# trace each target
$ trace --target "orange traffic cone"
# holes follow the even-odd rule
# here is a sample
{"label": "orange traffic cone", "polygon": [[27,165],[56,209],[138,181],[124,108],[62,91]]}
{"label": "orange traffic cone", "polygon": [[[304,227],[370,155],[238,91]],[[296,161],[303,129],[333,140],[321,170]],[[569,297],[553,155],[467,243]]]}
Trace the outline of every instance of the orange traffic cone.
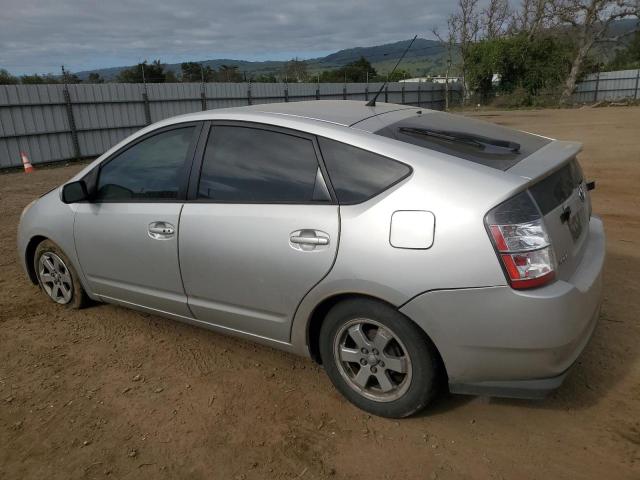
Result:
{"label": "orange traffic cone", "polygon": [[25,173],[32,173],[34,170],[34,168],[30,162],[26,154],[27,153],[21,152],[21,157],[24,168]]}

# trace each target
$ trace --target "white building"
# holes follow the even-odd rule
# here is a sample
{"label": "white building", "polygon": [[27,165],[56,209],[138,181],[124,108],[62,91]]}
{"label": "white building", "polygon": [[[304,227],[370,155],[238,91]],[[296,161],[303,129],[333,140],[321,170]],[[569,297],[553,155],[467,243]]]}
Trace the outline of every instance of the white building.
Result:
{"label": "white building", "polygon": [[[425,77],[417,77],[399,80],[399,82],[415,83],[422,82],[427,82],[443,84],[447,83],[447,76],[427,76]],[[448,83],[456,83],[460,81],[460,77],[448,77]]]}

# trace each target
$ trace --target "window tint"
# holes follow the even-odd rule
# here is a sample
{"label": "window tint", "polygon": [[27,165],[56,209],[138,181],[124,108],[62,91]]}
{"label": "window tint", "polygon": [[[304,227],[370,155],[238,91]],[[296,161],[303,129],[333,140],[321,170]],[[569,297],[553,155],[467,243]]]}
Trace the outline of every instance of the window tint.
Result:
{"label": "window tint", "polygon": [[142,141],[120,154],[101,167],[98,181],[97,200],[102,201],[116,200],[121,201],[171,200],[177,198],[180,174],[183,167],[195,127],[185,127],[160,133]]}
{"label": "window tint", "polygon": [[314,147],[311,140],[276,132],[253,128],[229,126],[214,126],[210,133],[204,157],[200,180],[198,197],[224,202],[279,203],[300,203],[314,200],[314,190],[318,169],[318,165]]}
{"label": "window tint", "polygon": [[383,191],[409,174],[411,170],[408,166],[380,155],[335,141],[320,137],[319,142],[323,157],[332,183],[340,203],[357,203],[365,201]]}
{"label": "window tint", "polygon": [[[446,154],[501,170],[507,170],[531,154],[548,144],[550,140],[536,135],[503,127],[489,122],[485,122],[458,115],[432,111],[428,113],[412,114],[397,122],[391,124],[373,133],[403,142]],[[515,143],[520,148],[514,149],[493,146],[502,143]]]}
{"label": "window tint", "polygon": [[536,201],[543,215],[545,215],[557,207],[568,199],[576,188],[583,182],[583,175],[577,160],[573,160],[556,172],[542,180],[530,188],[530,190]]}

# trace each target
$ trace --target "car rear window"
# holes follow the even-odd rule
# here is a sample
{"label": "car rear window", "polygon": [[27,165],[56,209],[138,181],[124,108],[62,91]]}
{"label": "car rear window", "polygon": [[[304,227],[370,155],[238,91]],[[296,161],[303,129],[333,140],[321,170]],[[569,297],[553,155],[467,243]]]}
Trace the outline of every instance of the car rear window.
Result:
{"label": "car rear window", "polygon": [[[480,121],[457,115],[453,115],[441,112],[430,112],[413,115],[391,124],[373,133],[383,136],[443,153],[501,170],[506,170],[552,141],[546,138],[520,131],[509,129],[492,123]],[[452,141],[451,137],[466,137],[466,141]],[[433,135],[420,134],[420,130],[437,133]],[[495,146],[485,143],[488,141],[499,145]],[[520,147],[515,151],[514,146]]]}
{"label": "car rear window", "polygon": [[338,200],[342,204],[354,204],[363,202],[387,189],[407,176],[411,173],[410,167],[402,163],[374,153],[336,141],[324,138],[318,138],[319,143],[323,158]]}
{"label": "car rear window", "polygon": [[573,192],[583,181],[583,174],[581,168],[576,159],[572,159],[567,165],[530,187],[530,191],[537,203],[543,215],[545,215],[567,200]]}

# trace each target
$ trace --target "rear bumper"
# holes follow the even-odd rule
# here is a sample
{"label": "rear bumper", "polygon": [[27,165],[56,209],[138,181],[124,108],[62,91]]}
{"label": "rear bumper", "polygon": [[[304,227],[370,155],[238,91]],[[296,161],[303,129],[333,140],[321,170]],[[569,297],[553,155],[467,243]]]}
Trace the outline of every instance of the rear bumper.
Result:
{"label": "rear bumper", "polygon": [[451,392],[527,398],[540,398],[561,385],[563,379],[590,339],[597,323],[602,291],[602,274],[605,252],[605,238],[602,221],[594,216],[589,223],[590,235],[581,263],[569,281],[559,280],[548,286],[527,291],[516,291],[507,286],[435,291],[425,293],[415,298],[401,308],[401,312],[415,321],[428,333],[441,353],[447,371]]}

